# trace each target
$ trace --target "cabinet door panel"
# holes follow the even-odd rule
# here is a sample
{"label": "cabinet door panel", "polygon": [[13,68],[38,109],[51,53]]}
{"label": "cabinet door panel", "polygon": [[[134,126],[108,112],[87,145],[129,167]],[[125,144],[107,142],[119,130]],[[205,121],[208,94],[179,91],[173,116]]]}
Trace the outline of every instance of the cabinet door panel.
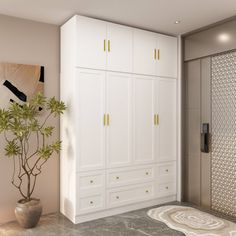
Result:
{"label": "cabinet door panel", "polygon": [[163,35],[158,35],[157,42],[157,47],[159,50],[159,58],[157,61],[157,74],[158,76],[162,76],[176,78],[177,76],[177,38]]}
{"label": "cabinet door panel", "polygon": [[140,74],[155,75],[156,71],[156,61],[154,57],[154,51],[156,47],[156,34],[145,31],[139,30],[134,30],[133,41],[134,43],[133,48],[134,46],[133,57],[133,69],[134,73]]}
{"label": "cabinet door panel", "polygon": [[176,158],[176,103],[176,80],[174,79],[160,79],[159,84],[159,90],[158,94],[159,100],[159,128],[160,134],[159,157],[159,161],[164,161],[175,160]]}
{"label": "cabinet door panel", "polygon": [[78,70],[78,87],[78,112],[79,110],[78,120],[79,124],[78,129],[79,138],[78,143],[78,158],[79,156],[78,169],[81,170],[91,170],[104,168],[105,164],[105,129],[103,123],[103,116],[105,112],[105,74],[104,72],[89,70]]}
{"label": "cabinet door panel", "polygon": [[115,24],[109,23],[107,27],[107,38],[109,45],[108,43],[107,60],[107,68],[108,70],[124,72],[132,72],[132,50],[133,46],[132,35],[132,28]]}
{"label": "cabinet door panel", "polygon": [[138,163],[144,163],[153,162],[155,158],[154,157],[154,124],[153,120],[154,112],[154,91],[155,89],[154,80],[148,77],[135,77],[134,84],[134,102],[135,106],[134,113],[134,136],[135,140],[134,149],[135,147],[134,161]]}
{"label": "cabinet door panel", "polygon": [[109,167],[113,167],[126,165],[130,163],[132,154],[132,105],[131,101],[132,95],[132,77],[126,74],[112,73],[107,73],[107,112],[110,118],[109,121],[110,124],[107,128],[107,163]]}
{"label": "cabinet door panel", "polygon": [[86,68],[101,69],[105,69],[106,67],[106,52],[104,49],[104,41],[106,38],[106,22],[101,21],[84,17],[77,17],[77,39],[78,37],[77,44],[77,66]]}

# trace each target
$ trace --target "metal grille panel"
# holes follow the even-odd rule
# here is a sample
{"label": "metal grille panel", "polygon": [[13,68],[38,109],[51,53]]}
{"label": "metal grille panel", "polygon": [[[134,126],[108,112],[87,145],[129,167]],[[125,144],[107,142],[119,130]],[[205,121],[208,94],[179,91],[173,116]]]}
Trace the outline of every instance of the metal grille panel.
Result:
{"label": "metal grille panel", "polygon": [[223,213],[236,216],[236,51],[212,57],[212,131],[212,202],[212,208]]}

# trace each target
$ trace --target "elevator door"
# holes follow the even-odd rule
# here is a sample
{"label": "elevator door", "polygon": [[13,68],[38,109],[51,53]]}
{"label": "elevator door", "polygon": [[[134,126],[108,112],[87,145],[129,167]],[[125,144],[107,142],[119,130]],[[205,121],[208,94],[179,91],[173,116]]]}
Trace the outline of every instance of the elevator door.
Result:
{"label": "elevator door", "polygon": [[210,156],[210,152],[201,152],[201,140],[202,142],[201,134],[203,131],[203,124],[209,124],[209,133],[211,133],[211,59],[209,58],[200,59],[187,62],[185,62],[185,104],[185,136],[184,140],[185,145],[184,172],[184,200],[197,205],[209,208],[211,205],[211,200],[210,165],[211,161]]}

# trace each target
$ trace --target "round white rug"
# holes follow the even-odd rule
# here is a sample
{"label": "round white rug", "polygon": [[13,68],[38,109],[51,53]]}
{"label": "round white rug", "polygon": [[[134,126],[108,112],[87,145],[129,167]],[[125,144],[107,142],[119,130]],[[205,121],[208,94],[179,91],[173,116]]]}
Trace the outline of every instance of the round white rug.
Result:
{"label": "round white rug", "polygon": [[148,213],[149,216],[154,219],[165,223],[169,227],[178,231],[183,232],[187,236],[236,236],[236,224],[232,222],[222,219],[207,213],[201,211],[191,207],[177,206],[171,205],[173,206],[164,206],[149,210]]}

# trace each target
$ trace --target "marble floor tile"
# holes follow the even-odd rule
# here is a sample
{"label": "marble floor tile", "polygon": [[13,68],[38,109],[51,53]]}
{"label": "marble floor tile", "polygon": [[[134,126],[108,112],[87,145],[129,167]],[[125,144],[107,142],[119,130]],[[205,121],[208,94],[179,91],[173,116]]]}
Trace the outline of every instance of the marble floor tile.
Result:
{"label": "marble floor tile", "polygon": [[[180,232],[168,228],[165,224],[152,219],[147,215],[147,211],[152,208],[143,209],[122,214],[114,216],[104,218],[80,224],[75,225],[62,215],[58,213],[54,214],[45,215],[41,217],[40,221],[37,227],[32,229],[24,229],[20,228],[16,222],[11,222],[6,224],[0,225],[0,236],[184,236],[184,234]],[[179,203],[176,202],[171,204],[179,205]],[[236,220],[234,219],[228,219],[231,220]],[[183,205],[187,204],[180,204]]]}

